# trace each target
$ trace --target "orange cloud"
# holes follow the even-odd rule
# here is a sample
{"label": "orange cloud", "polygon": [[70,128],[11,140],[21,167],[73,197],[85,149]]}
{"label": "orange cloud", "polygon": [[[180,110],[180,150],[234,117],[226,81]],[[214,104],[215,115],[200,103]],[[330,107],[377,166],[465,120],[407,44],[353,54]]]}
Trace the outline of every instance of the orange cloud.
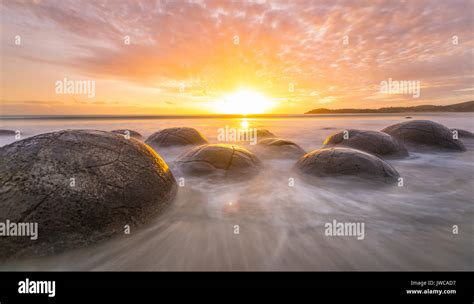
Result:
{"label": "orange cloud", "polygon": [[[2,68],[2,91],[6,92],[2,100],[15,100],[20,107],[23,100],[53,100],[54,96],[36,96],[33,90],[28,98],[16,94],[8,78],[13,74],[19,75],[14,81],[21,83],[22,73],[32,67],[59,66],[58,72],[38,80],[48,86],[53,79],[61,79],[68,73],[98,80],[97,88],[105,93],[97,98],[104,100],[118,100],[125,108],[135,102],[146,108],[153,102],[153,107],[187,106],[194,111],[199,111],[208,98],[214,98],[242,86],[251,87],[284,102],[280,102],[279,112],[292,111],[303,112],[324,103],[329,107],[373,107],[421,103],[440,103],[464,101],[470,98],[471,91],[462,90],[472,87],[474,62],[472,60],[473,34],[472,1],[376,1],[372,2],[344,1],[333,4],[326,1],[257,1],[253,2],[229,1],[112,1],[105,3],[90,1],[2,1],[2,57],[7,61],[13,57],[20,64]],[[416,101],[408,97],[380,96],[377,85],[388,78],[420,81],[423,85],[422,97]],[[114,81],[144,88],[141,94],[134,95],[129,91],[115,90],[102,81]],[[22,35],[22,47],[14,44],[14,35]],[[158,100],[149,101],[146,94],[149,89],[159,90],[150,95]],[[24,90],[29,90],[28,82],[24,82]],[[128,38],[131,44],[123,43]]]}

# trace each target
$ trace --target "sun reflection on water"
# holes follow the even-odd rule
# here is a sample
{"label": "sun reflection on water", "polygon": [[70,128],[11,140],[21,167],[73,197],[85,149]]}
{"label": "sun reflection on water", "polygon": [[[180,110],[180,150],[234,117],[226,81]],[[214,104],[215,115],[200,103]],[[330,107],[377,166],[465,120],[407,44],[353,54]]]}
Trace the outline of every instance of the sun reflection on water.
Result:
{"label": "sun reflection on water", "polygon": [[248,129],[249,127],[249,123],[247,119],[245,118],[241,121],[240,125],[242,129]]}

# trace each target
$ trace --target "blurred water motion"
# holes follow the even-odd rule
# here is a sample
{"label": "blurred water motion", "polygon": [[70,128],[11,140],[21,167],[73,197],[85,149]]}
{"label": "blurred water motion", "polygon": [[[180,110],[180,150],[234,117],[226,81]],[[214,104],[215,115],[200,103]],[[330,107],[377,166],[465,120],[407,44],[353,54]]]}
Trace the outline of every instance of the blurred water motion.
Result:
{"label": "blurred water motion", "polygon": [[[6,265],[0,265],[0,269],[57,270],[473,270],[473,192],[474,154],[472,146],[466,153],[422,154],[412,153],[409,158],[390,162],[404,178],[405,187],[386,188],[352,187],[345,181],[319,182],[310,186],[293,172],[294,161],[262,159],[265,167],[260,175],[254,179],[236,183],[214,183],[203,178],[186,178],[185,188],[181,186],[173,206],[141,229],[98,245],[50,257],[20,261]],[[340,129],[349,128],[379,130],[390,124],[403,121],[405,116],[369,116],[365,115],[313,118],[243,119],[202,119],[41,121],[3,121],[5,129],[19,129],[27,136],[66,128],[132,129],[146,136],[159,129],[178,126],[192,126],[202,132],[211,142],[216,143],[217,129],[225,126],[267,129],[279,137],[294,141],[308,151],[319,148],[325,137]],[[324,234],[324,224],[335,219],[339,222],[365,222],[365,240],[358,240],[353,237],[329,237]],[[414,119],[430,119],[454,128],[462,128],[473,131],[470,114],[440,114],[435,116],[415,115]],[[182,147],[157,150],[173,171],[173,161],[182,151]],[[288,187],[289,177],[295,178],[295,187]],[[459,235],[452,234],[453,225],[459,225]],[[2,137],[2,146],[14,140]]]}

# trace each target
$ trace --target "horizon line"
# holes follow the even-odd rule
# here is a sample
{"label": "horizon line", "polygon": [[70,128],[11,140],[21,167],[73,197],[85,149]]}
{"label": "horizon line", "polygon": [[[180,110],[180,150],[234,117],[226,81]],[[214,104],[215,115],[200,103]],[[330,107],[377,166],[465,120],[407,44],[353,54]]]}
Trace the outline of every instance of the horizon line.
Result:
{"label": "horizon line", "polygon": [[96,114],[88,115],[10,115],[0,116],[0,120],[41,119],[59,120],[64,119],[78,120],[85,119],[163,119],[175,119],[179,118],[190,119],[215,118],[213,119],[226,118],[237,118],[241,119],[266,118],[310,118],[318,116],[321,117],[348,116],[396,116],[404,114],[417,115],[437,115],[449,113],[454,114],[472,113],[470,112],[452,112],[448,111],[442,112],[404,112],[382,113],[330,113],[302,114],[249,114],[245,115],[239,114],[194,114],[184,115],[180,114],[158,115],[94,115]]}

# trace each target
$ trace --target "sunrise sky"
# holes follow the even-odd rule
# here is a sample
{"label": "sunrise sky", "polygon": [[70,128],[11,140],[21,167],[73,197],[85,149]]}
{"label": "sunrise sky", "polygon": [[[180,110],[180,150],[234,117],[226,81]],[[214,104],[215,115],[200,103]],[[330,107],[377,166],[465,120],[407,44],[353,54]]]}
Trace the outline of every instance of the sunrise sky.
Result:
{"label": "sunrise sky", "polygon": [[[302,113],[315,108],[373,108],[389,106],[410,106],[422,104],[447,104],[473,100],[474,40],[473,1],[252,1],[108,1],[23,1],[1,0],[1,9],[1,115],[70,114],[183,114],[222,113],[222,100],[230,98],[236,102],[243,96],[250,107],[254,96],[263,96],[268,104],[264,111],[268,113]],[[390,78],[397,80],[418,80],[421,84],[421,95],[418,99],[408,95],[380,94],[380,82]],[[65,78],[77,80],[95,80],[95,98],[82,95],[57,95],[54,83]]]}

